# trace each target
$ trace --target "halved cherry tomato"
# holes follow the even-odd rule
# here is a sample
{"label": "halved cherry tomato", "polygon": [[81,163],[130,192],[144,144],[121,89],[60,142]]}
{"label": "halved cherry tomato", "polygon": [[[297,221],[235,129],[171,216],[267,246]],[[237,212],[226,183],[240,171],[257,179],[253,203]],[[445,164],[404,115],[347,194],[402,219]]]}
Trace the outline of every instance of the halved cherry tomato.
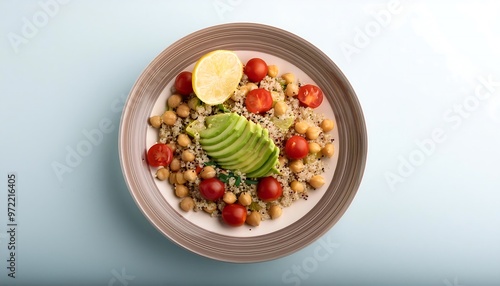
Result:
{"label": "halved cherry tomato", "polygon": [[183,71],[176,77],[174,85],[176,91],[182,95],[188,95],[192,93],[193,92],[192,81],[192,73],[187,71]]}
{"label": "halved cherry tomato", "polygon": [[253,58],[248,61],[246,65],[245,64],[244,72],[248,77],[250,81],[255,82],[259,82],[267,75],[268,71],[268,67],[265,61],[259,58]]}
{"label": "halved cherry tomato", "polygon": [[168,145],[160,143],[158,143],[150,147],[147,153],[147,160],[150,166],[156,167],[163,166],[168,166],[172,160],[173,158],[173,153],[169,146]]}
{"label": "halved cherry tomato", "polygon": [[260,179],[257,186],[257,195],[262,201],[267,202],[273,201],[277,199],[281,196],[283,192],[282,187],[279,181],[275,178],[270,176],[271,177],[265,177]]}
{"label": "halved cherry tomato", "polygon": [[268,90],[262,88],[258,88],[250,91],[246,96],[245,101],[245,105],[249,112],[256,113],[264,113],[272,108],[273,100],[271,94]]}
{"label": "halved cherry tomato", "polygon": [[312,108],[316,108],[317,107],[322,103],[323,99],[323,93],[321,89],[317,86],[310,84],[300,86],[297,97],[301,105]]}
{"label": "halved cherry tomato", "polygon": [[247,216],[247,208],[239,204],[228,204],[223,208],[222,213],[222,218],[225,223],[231,226],[240,226],[244,224]]}
{"label": "halved cherry tomato", "polygon": [[305,138],[302,137],[297,135],[294,135],[288,139],[285,145],[285,154],[291,159],[301,159],[307,156],[309,152],[309,146]]}
{"label": "halved cherry tomato", "polygon": [[204,198],[211,201],[215,201],[218,199],[223,197],[225,190],[225,186],[223,182],[218,179],[214,177],[214,178],[205,179],[200,182],[199,187],[200,193],[202,196]]}

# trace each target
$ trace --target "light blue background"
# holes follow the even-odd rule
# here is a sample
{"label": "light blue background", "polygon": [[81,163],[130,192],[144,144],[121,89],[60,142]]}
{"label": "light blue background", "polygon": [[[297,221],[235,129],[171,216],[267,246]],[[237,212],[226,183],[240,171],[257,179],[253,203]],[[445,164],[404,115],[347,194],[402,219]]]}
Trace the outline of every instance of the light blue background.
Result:
{"label": "light blue background", "polygon": [[[7,285],[413,285],[500,285],[500,180],[498,175],[500,135],[500,4],[496,1],[402,1],[396,11],[386,13],[389,1],[251,1],[231,0],[187,1],[59,1],[48,17],[42,5],[50,0],[28,1],[0,0],[0,179],[0,285]],[[344,72],[357,93],[365,114],[369,140],[369,151],[365,175],[355,200],[340,221],[319,241],[289,256],[269,262],[239,265],[212,261],[180,248],[157,232],[143,216],[131,198],[123,179],[118,159],[117,140],[122,105],[135,80],[154,57],[173,42],[194,31],[217,24],[243,21],[270,24],[299,35],[323,50]],[[6,175],[12,170],[18,173],[18,245],[16,279],[7,278]],[[102,121],[111,122],[111,132],[103,135],[86,156],[59,179],[52,167],[56,162],[64,164],[68,153],[86,141],[85,133],[97,129]],[[486,91],[479,78],[489,78],[496,83],[488,99],[478,100],[474,90]],[[442,133],[442,142],[428,143],[436,131]],[[26,21],[38,23],[37,30],[26,31]],[[400,180],[391,186],[386,174],[398,175]],[[12,44],[13,34],[26,39],[23,43]],[[466,104],[468,109],[459,114],[459,106]],[[374,14],[386,16],[377,22]]]}

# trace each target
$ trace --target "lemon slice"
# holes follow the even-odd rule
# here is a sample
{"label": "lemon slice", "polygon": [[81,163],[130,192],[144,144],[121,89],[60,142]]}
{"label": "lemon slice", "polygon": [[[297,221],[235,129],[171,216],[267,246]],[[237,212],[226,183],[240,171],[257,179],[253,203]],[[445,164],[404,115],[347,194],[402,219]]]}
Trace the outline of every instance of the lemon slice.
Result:
{"label": "lemon slice", "polygon": [[288,117],[281,118],[273,117],[271,120],[281,131],[286,132],[291,126],[294,122],[294,117],[292,116]]}
{"label": "lemon slice", "polygon": [[237,88],[243,74],[243,66],[239,58],[234,52],[226,50],[215,50],[204,55],[195,64],[192,74],[192,83],[194,92],[198,98],[206,104],[211,105],[215,105],[220,104],[227,100],[234,92]]}

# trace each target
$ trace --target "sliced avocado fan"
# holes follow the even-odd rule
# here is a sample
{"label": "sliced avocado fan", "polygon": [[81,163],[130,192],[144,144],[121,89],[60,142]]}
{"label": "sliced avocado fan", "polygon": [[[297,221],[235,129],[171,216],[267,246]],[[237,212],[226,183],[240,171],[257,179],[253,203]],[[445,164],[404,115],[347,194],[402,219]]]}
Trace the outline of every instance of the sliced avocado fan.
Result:
{"label": "sliced avocado fan", "polygon": [[279,149],[270,137],[268,131],[252,121],[248,121],[245,117],[234,113],[223,113],[209,116],[205,120],[205,128],[199,131],[199,142],[204,151],[219,165],[225,169],[233,171],[239,171],[246,174],[248,178],[256,178],[268,176],[272,174],[279,174],[277,167],[278,163]]}

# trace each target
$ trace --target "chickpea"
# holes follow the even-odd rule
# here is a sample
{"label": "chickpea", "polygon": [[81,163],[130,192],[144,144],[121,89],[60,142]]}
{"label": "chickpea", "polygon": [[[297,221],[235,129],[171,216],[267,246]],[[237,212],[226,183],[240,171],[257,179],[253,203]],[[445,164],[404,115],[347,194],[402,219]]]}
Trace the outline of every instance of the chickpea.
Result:
{"label": "chickpea", "polygon": [[288,159],[285,157],[279,157],[278,161],[279,161],[280,166],[283,166],[288,163]]}
{"label": "chickpea", "polygon": [[269,208],[268,212],[271,218],[271,219],[275,219],[281,216],[282,214],[282,208],[280,206],[276,205],[273,205]]}
{"label": "chickpea", "polygon": [[169,176],[169,183],[173,185],[177,183],[176,178],[176,174],[175,172],[171,172]]}
{"label": "chickpea", "polygon": [[252,82],[248,82],[246,85],[246,86],[249,92],[250,91],[258,88],[257,84],[256,84]]}
{"label": "chickpea", "polygon": [[182,99],[181,95],[177,94],[172,94],[167,100],[167,104],[170,108],[174,108],[178,107],[182,100]]}
{"label": "chickpea", "polygon": [[167,125],[172,126],[176,123],[177,117],[176,113],[174,111],[168,110],[164,112],[161,119]]}
{"label": "chickpea", "polygon": [[191,144],[191,140],[188,135],[184,134],[179,134],[177,138],[177,142],[180,146],[185,147],[189,146]]}
{"label": "chickpea", "polygon": [[161,181],[163,181],[169,178],[170,174],[169,170],[166,168],[161,168],[157,170],[156,175],[157,179]]}
{"label": "chickpea", "polygon": [[176,112],[179,117],[184,118],[188,117],[190,113],[190,109],[188,105],[184,103],[182,104],[181,104],[177,107]]}
{"label": "chickpea", "polygon": [[[250,90],[248,86],[247,85],[239,87],[239,89],[240,91],[243,96],[246,96]],[[238,98],[234,96],[234,94],[230,97],[234,100],[237,100]]]}
{"label": "chickpea", "polygon": [[201,178],[206,179],[212,178],[216,176],[216,172],[214,168],[210,166],[205,166],[202,170],[200,174]]}
{"label": "chickpea", "polygon": [[236,202],[236,195],[234,193],[230,192],[226,192],[223,197],[223,201],[228,204],[234,204],[232,203]]}
{"label": "chickpea", "polygon": [[285,114],[288,108],[288,106],[285,102],[281,101],[277,101],[274,107],[274,115],[279,116]]}
{"label": "chickpea", "polygon": [[323,132],[328,132],[334,129],[334,124],[333,120],[329,119],[324,119],[320,124],[321,129],[322,127]]}
{"label": "chickpea", "polygon": [[309,180],[309,184],[314,188],[316,189],[319,188],[325,184],[325,182],[324,178],[320,175],[316,175],[310,178],[312,179]]}
{"label": "chickpea", "polygon": [[212,214],[215,210],[216,212],[217,206],[215,203],[211,202],[212,203],[208,203],[208,205],[203,208],[204,211],[210,214]]}
{"label": "chickpea", "polygon": [[290,183],[290,188],[295,192],[300,193],[304,192],[304,190],[305,188],[303,183],[296,180],[294,181],[292,181],[291,185]]}
{"label": "chickpea", "polygon": [[321,149],[323,155],[330,158],[334,155],[334,145],[332,143],[328,143],[323,147],[322,151]]}
{"label": "chickpea", "polygon": [[150,123],[152,127],[156,128],[160,128],[162,123],[161,118],[160,116],[153,116],[149,118],[149,123]]}
{"label": "chickpea", "polygon": [[307,122],[303,121],[298,121],[300,122],[295,123],[294,127],[296,132],[300,134],[305,134],[309,126]]}
{"label": "chickpea", "polygon": [[238,201],[241,205],[246,206],[250,205],[252,201],[251,195],[246,192],[243,193],[239,195]]}
{"label": "chickpea", "polygon": [[192,170],[186,170],[183,175],[184,179],[189,182],[193,182],[197,179],[197,175],[196,170],[190,169]]}
{"label": "chickpea", "polygon": [[170,170],[175,172],[180,170],[181,164],[180,165],[180,160],[176,158],[173,158],[170,164]]}
{"label": "chickpea", "polygon": [[277,76],[278,74],[278,67],[275,65],[268,65],[268,72],[267,74],[268,76],[273,78]]}
{"label": "chickpea", "polygon": [[184,150],[181,155],[182,160],[186,162],[190,162],[194,161],[195,157],[194,153],[190,150]]}
{"label": "chickpea", "polygon": [[306,131],[306,137],[311,140],[317,139],[319,136],[321,132],[321,128],[314,126],[310,126],[312,127],[308,127]]}
{"label": "chickpea", "polygon": [[321,147],[318,143],[312,142],[308,144],[309,148],[309,153],[313,154],[317,153],[321,151]]}
{"label": "chickpea", "polygon": [[300,172],[304,169],[304,165],[302,161],[303,160],[295,160],[291,162],[290,161],[289,167],[292,172],[296,173]]}
{"label": "chickpea", "polygon": [[287,85],[295,82],[295,75],[292,73],[286,73],[282,75],[281,78],[284,79]]}
{"label": "chickpea", "polygon": [[184,179],[184,174],[181,172],[176,172],[176,183],[182,185],[186,183],[187,182],[185,178]]}
{"label": "chickpea", "polygon": [[180,205],[180,206],[182,210],[187,212],[193,209],[195,204],[193,199],[190,197],[185,197],[181,200]]}
{"label": "chickpea", "polygon": [[260,224],[261,220],[261,216],[259,212],[257,211],[253,211],[247,216],[246,221],[246,223],[252,226],[257,226]]}
{"label": "chickpea", "polygon": [[298,93],[299,89],[298,85],[294,83],[291,83],[286,86],[285,93],[286,96],[296,96]]}
{"label": "chickpea", "polygon": [[184,185],[180,184],[177,184],[175,187],[175,195],[180,198],[182,198],[188,196],[189,192],[188,188]]}

